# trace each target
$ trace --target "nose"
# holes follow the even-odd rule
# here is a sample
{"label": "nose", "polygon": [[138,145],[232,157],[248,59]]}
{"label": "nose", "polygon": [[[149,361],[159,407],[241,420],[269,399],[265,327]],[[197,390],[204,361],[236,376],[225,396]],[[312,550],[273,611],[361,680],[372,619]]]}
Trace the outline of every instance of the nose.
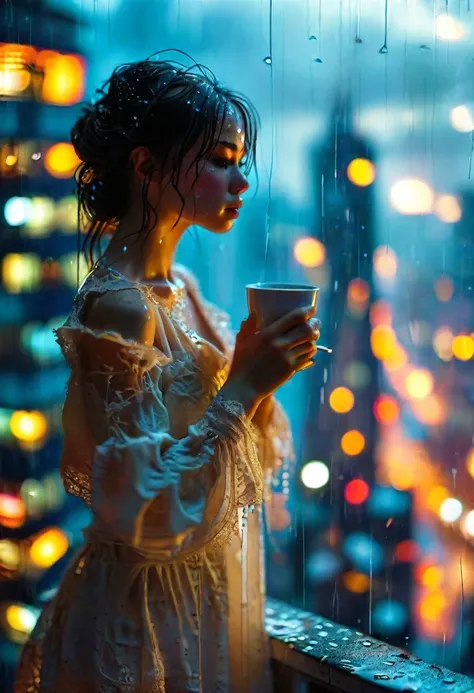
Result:
{"label": "nose", "polygon": [[239,168],[236,173],[231,182],[230,191],[232,195],[238,195],[242,194],[248,190],[250,186],[248,180]]}

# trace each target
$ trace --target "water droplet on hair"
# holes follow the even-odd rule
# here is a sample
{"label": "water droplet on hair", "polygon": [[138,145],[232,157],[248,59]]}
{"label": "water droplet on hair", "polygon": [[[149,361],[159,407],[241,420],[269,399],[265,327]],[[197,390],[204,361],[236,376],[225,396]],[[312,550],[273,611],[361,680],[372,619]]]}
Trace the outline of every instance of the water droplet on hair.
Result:
{"label": "water droplet on hair", "polygon": [[311,40],[315,40],[316,41],[317,39],[315,35],[311,35],[309,38],[310,42]]}
{"label": "water droplet on hair", "polygon": [[198,107],[197,106],[194,110],[198,112],[200,112],[200,108]]}
{"label": "water droplet on hair", "polygon": [[384,45],[379,51],[380,54],[386,54],[388,53],[388,49],[387,46]]}
{"label": "water droplet on hair", "polygon": [[314,62],[322,64],[321,63],[323,62],[322,59],[318,58],[317,57],[314,61]]}
{"label": "water droplet on hair", "polygon": [[122,250],[124,251],[122,252],[126,252],[127,250],[127,246],[125,245]]}
{"label": "water droplet on hair", "polygon": [[187,104],[190,105],[191,103],[190,99],[189,101],[188,99]]}
{"label": "water droplet on hair", "polygon": [[269,56],[267,56],[263,61],[265,64],[270,65],[272,64],[272,58]]}

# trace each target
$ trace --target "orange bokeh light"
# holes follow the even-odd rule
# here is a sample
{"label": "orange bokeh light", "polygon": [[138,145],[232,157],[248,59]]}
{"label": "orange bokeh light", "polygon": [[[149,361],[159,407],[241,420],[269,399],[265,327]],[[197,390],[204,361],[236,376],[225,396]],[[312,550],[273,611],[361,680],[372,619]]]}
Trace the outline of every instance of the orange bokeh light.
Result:
{"label": "orange bokeh light", "polygon": [[294,249],[294,257],[302,266],[311,268],[318,267],[324,263],[326,255],[325,247],[319,240],[309,237],[299,239],[295,244]]}
{"label": "orange bokeh light", "polygon": [[350,430],[343,435],[341,439],[341,448],[343,452],[347,455],[351,456],[355,456],[359,454],[364,450],[365,446],[365,438],[362,433],[357,430]]}
{"label": "orange bokeh light", "polygon": [[351,390],[345,387],[336,387],[331,393],[329,397],[329,404],[334,411],[341,414],[351,411],[354,405],[354,395]]}
{"label": "orange bokeh light", "polygon": [[380,246],[375,249],[373,256],[373,264],[375,272],[383,279],[393,279],[397,273],[398,263],[395,251],[389,246]]}
{"label": "orange bokeh light", "polygon": [[446,302],[450,301],[453,295],[454,291],[454,285],[452,279],[445,276],[437,278],[434,285],[435,293],[437,299],[441,302]]}
{"label": "orange bokeh light", "polygon": [[352,592],[361,594],[367,592],[370,586],[370,578],[365,574],[355,571],[349,571],[343,575],[343,583],[347,590]]}
{"label": "orange bokeh light", "polygon": [[400,412],[400,407],[396,399],[390,395],[382,394],[376,398],[374,405],[374,414],[378,422],[384,425],[393,425],[399,420]]}
{"label": "orange bokeh light", "polygon": [[357,158],[351,161],[347,169],[347,174],[350,181],[355,185],[359,187],[366,187],[372,184],[376,178],[376,167],[370,160],[363,158]]}
{"label": "orange bokeh light", "polygon": [[372,351],[375,357],[380,360],[384,360],[390,357],[393,353],[397,345],[397,341],[395,333],[391,326],[379,324],[372,329],[371,336],[371,343]]}
{"label": "orange bokeh light", "polygon": [[393,313],[390,304],[383,300],[379,300],[372,304],[370,311],[370,318],[371,326],[375,327],[379,325],[391,325],[393,317]]}

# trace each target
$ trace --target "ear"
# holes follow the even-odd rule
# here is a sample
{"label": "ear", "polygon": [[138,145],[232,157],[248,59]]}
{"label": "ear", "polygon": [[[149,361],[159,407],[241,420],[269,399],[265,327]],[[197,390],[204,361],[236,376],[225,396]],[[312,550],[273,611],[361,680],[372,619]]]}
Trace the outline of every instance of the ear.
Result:
{"label": "ear", "polygon": [[135,173],[141,179],[150,178],[150,176],[154,179],[159,176],[158,167],[150,151],[145,146],[138,146],[130,153],[130,162]]}

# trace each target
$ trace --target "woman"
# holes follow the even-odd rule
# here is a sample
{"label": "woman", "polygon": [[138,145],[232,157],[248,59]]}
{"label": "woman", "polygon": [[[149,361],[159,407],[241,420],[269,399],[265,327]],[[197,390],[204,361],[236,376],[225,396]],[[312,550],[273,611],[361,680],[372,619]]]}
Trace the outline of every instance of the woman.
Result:
{"label": "woman", "polygon": [[92,259],[102,235],[113,226],[113,237],[77,293],[71,315],[56,336],[72,369],[63,413],[64,441],[61,469],[67,491],[82,498],[91,507],[93,520],[85,532],[86,544],[68,570],[53,601],[45,609],[21,657],[16,693],[153,693],[270,691],[269,658],[263,625],[263,582],[260,505],[274,469],[283,455],[291,456],[291,438],[286,417],[271,394],[297,371],[308,366],[317,349],[318,323],[309,321],[314,311],[297,311],[259,332],[251,315],[234,340],[226,315],[202,298],[195,277],[173,261],[178,242],[192,223],[219,234],[230,230],[249,185],[244,173],[254,165],[257,116],[247,100],[218,84],[212,75],[198,66],[194,71],[157,58],[117,67],[94,105],[89,105],[72,130],[72,141],[82,162],[77,174],[80,215],[90,223],[85,245]]}

